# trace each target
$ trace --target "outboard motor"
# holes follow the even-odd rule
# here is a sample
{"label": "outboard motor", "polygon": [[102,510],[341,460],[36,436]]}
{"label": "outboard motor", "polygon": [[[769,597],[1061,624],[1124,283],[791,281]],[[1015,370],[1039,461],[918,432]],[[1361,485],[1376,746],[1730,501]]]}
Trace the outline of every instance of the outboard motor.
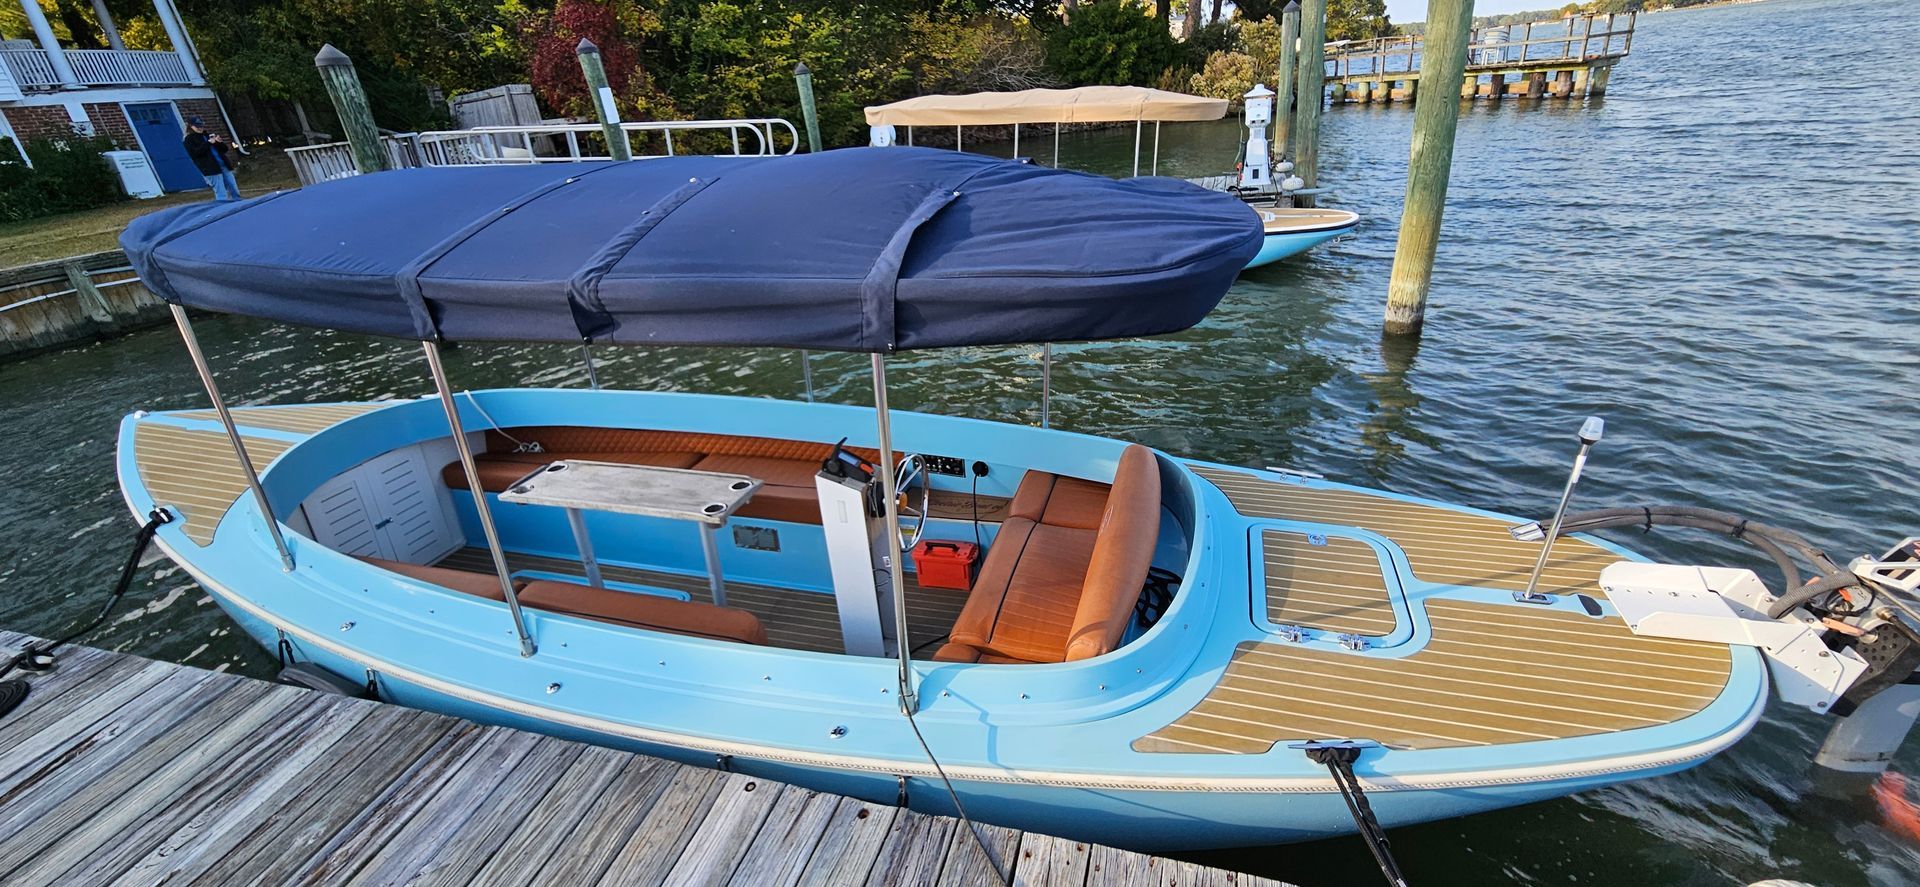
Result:
{"label": "outboard motor", "polygon": [[[1838,717],[1814,762],[1839,773],[1883,773],[1920,716],[1920,549],[1920,537],[1907,537],[1880,558],[1859,557],[1843,567],[1801,535],[1720,510],[1683,506],[1643,506],[1565,513],[1590,447],[1600,439],[1600,420],[1588,419],[1579,436],[1581,449],[1549,529],[1532,522],[1509,530],[1516,539],[1544,540],[1541,565],[1557,536],[1613,527],[1673,526],[1716,531],[1747,542],[1769,556],[1781,572],[1783,592],[1774,595],[1751,570],[1622,561],[1604,569],[1599,578],[1612,606],[1635,634],[1758,647],[1782,701]],[[1813,567],[1816,577],[1801,583],[1799,563]],[[1530,591],[1514,595],[1524,603],[1534,599]]]}

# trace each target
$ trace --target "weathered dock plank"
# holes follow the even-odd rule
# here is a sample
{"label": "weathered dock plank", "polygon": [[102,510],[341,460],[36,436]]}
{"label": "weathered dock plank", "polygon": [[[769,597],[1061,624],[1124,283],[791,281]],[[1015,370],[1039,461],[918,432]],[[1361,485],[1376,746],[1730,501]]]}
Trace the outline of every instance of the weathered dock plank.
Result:
{"label": "weathered dock plank", "polygon": [[[52,673],[23,675],[33,689],[25,704],[0,719],[0,884],[302,883],[408,885],[520,884],[985,885],[1000,883],[986,855],[959,821],[767,781],[389,705],[83,648],[70,648]],[[1274,882],[1079,842],[984,825],[979,829],[995,863],[1019,885],[1158,884],[1264,885]],[[0,631],[0,651],[10,654],[32,639]]]}

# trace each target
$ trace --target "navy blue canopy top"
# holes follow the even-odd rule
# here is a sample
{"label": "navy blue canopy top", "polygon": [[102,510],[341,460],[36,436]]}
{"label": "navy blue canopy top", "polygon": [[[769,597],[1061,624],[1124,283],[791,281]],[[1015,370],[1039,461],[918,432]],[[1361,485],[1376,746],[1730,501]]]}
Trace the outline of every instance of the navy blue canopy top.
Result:
{"label": "navy blue canopy top", "polygon": [[1234,197],[1165,178],[1120,181],[953,151],[907,148],[865,148],[777,158],[687,157],[628,162],[415,169],[360,176],[239,202],[187,204],[138,218],[120,240],[147,286],[171,303],[304,325],[418,339],[767,346],[870,352],[950,346],[1106,339],[1170,332],[1191,326],[1212,309],[1262,241],[1258,216]]}

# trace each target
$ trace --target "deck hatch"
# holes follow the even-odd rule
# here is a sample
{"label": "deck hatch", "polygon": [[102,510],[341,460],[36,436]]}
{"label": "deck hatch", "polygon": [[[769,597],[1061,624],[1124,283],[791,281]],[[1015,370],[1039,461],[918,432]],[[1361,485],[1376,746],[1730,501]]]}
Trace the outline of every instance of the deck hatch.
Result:
{"label": "deck hatch", "polygon": [[1352,634],[1378,638],[1393,634],[1400,623],[1397,582],[1390,582],[1375,547],[1359,539],[1325,532],[1255,528],[1255,572],[1264,585],[1264,594],[1256,597],[1255,621],[1272,631],[1284,626],[1297,626],[1337,634]]}

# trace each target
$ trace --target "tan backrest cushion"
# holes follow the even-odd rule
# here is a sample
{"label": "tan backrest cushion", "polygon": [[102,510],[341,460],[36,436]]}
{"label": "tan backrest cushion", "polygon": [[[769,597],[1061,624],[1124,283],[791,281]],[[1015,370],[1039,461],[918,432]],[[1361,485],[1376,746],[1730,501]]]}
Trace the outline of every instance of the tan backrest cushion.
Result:
{"label": "tan backrest cushion", "polygon": [[1067,661],[1091,658],[1116,648],[1144,587],[1158,538],[1161,503],[1160,477],[1155,456],[1144,446],[1130,445],[1124,450],[1107,500],[1075,615],[1065,657]]}

